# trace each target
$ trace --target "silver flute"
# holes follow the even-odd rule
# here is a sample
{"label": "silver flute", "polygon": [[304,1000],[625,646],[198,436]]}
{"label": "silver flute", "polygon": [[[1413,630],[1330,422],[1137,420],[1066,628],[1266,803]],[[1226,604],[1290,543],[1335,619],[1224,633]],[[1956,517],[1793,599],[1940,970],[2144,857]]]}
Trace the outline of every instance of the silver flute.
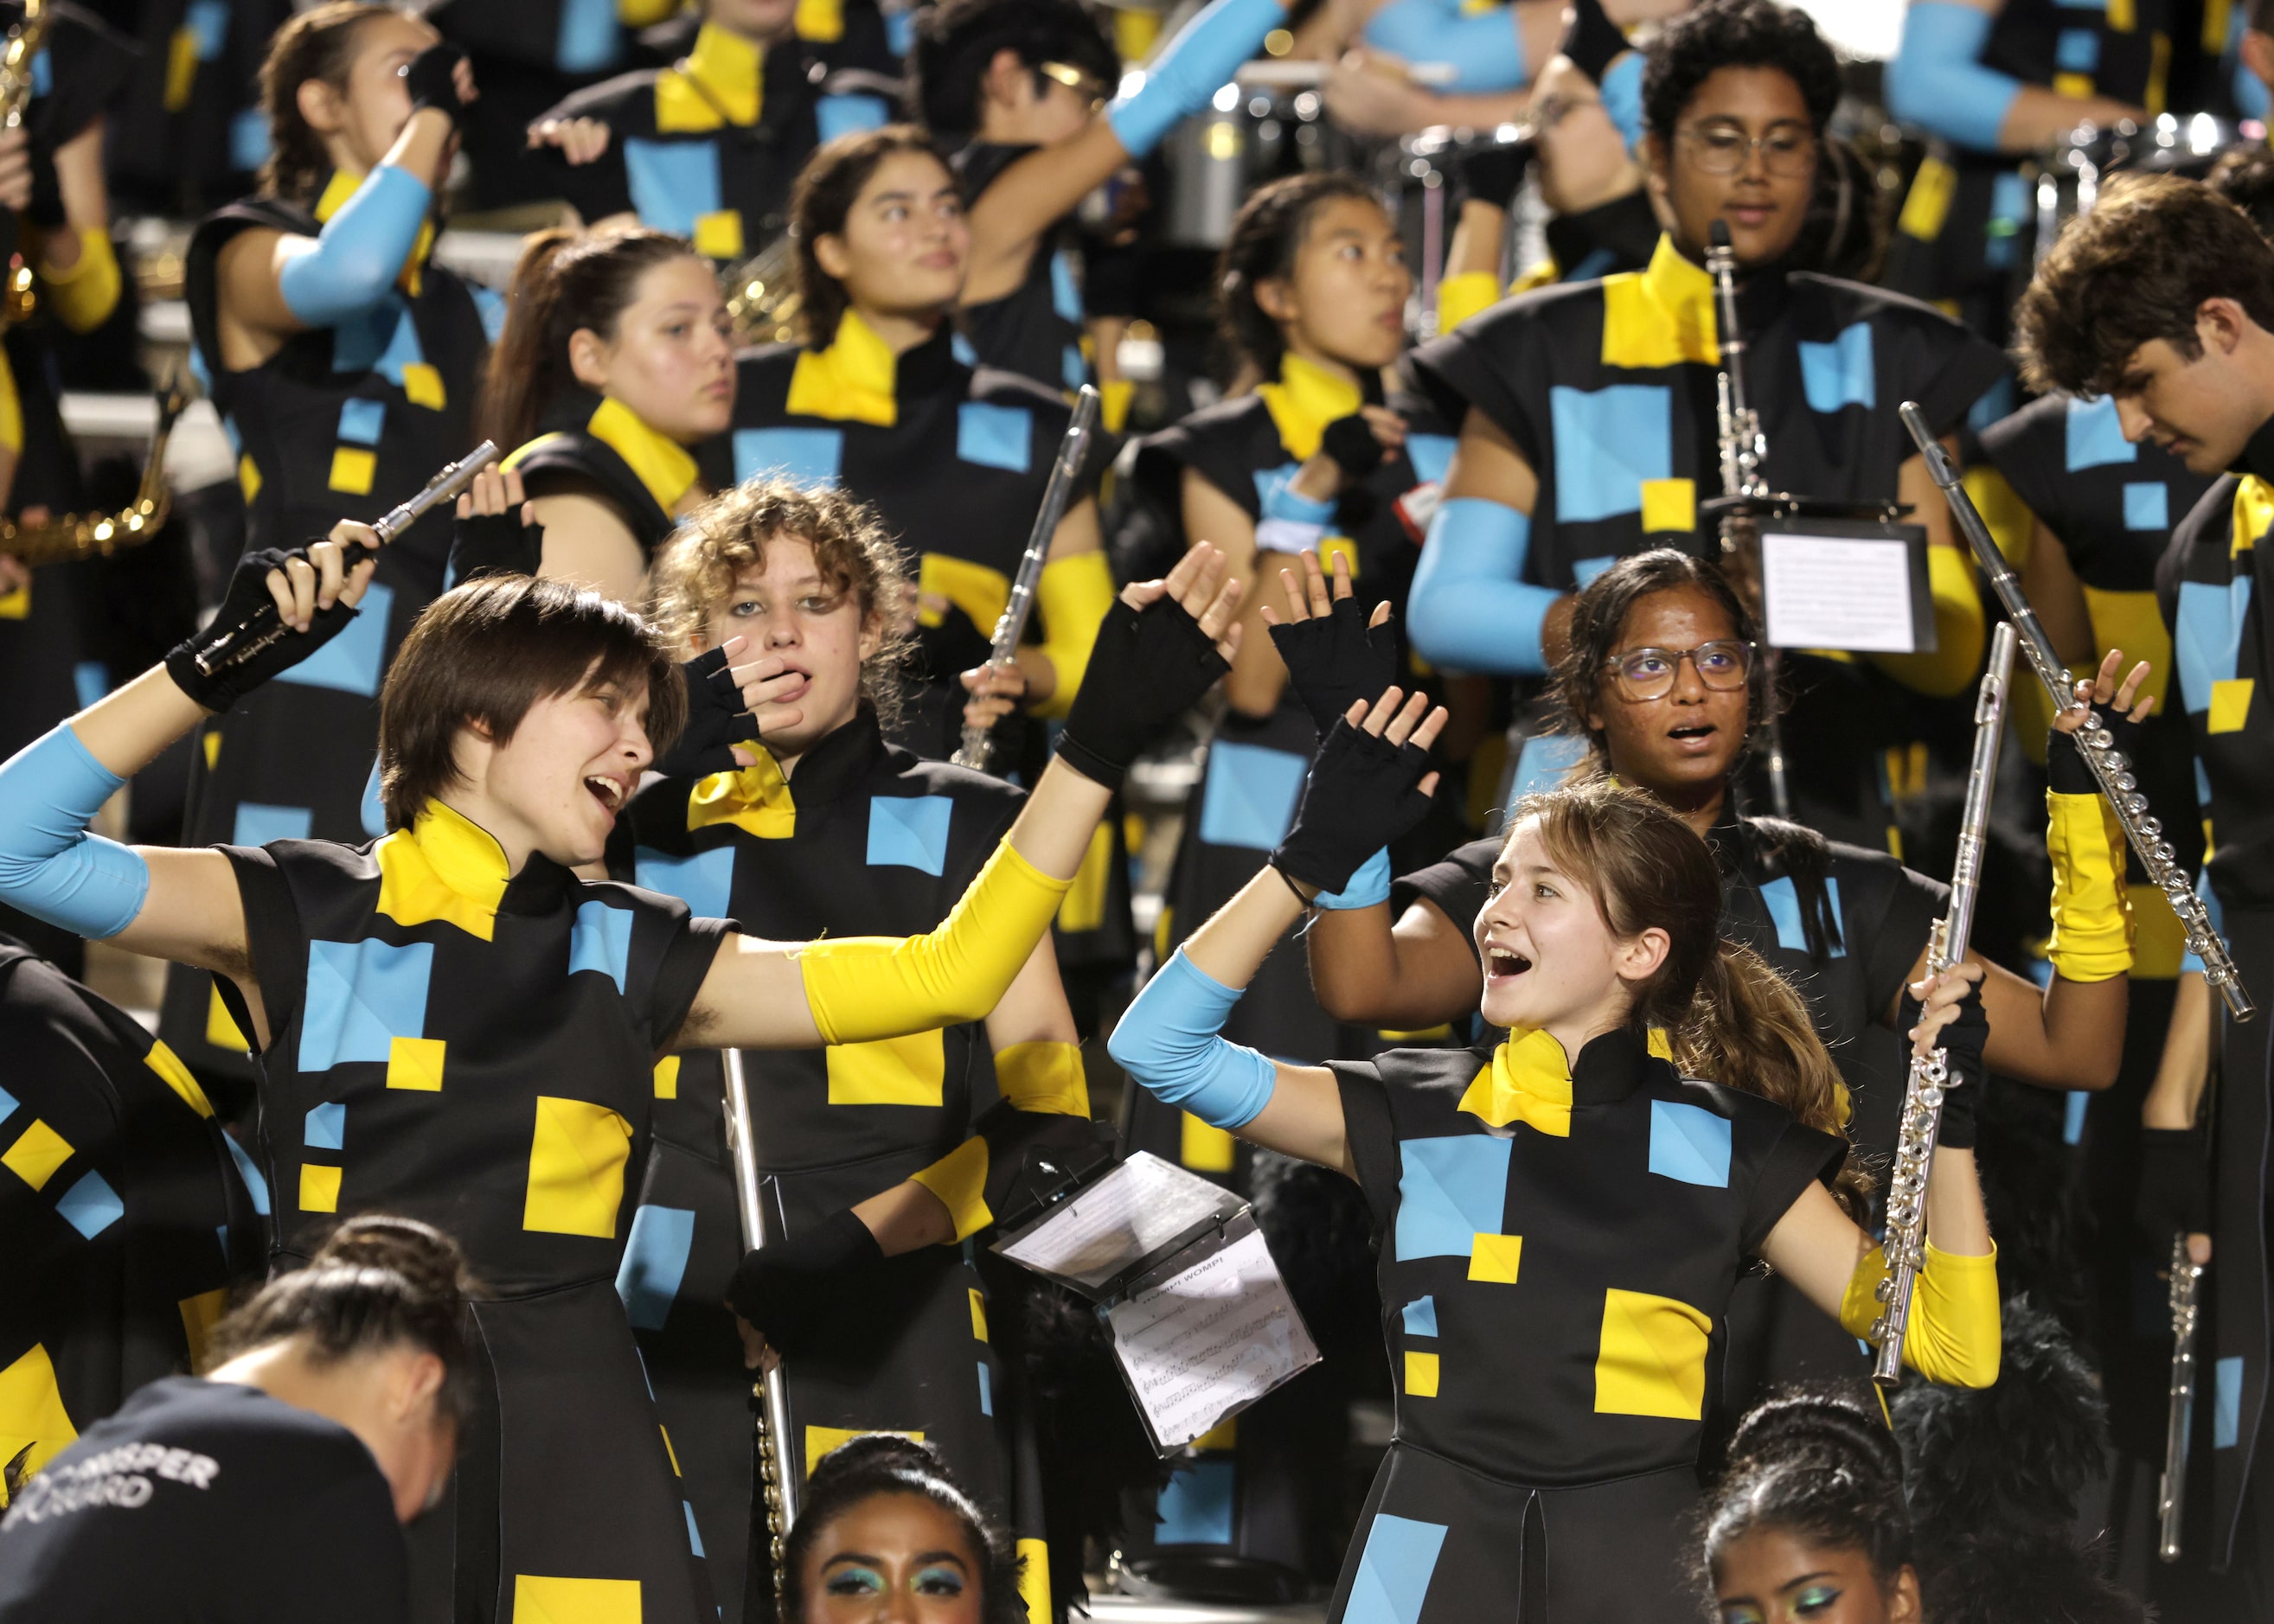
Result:
{"label": "silver flute", "polygon": [[[1036,588],[1058,526],[1068,507],[1099,416],[1101,395],[1094,386],[1083,385],[1061,443],[1006,603],[992,632],[990,666],[1001,666],[1013,661],[1032,613]],[[952,758],[955,764],[983,771],[989,770],[992,749],[990,727],[966,722],[960,747]]]}
{"label": "silver flute", "polygon": [[[2097,715],[2090,713],[2074,737],[2079,753],[2113,809],[2150,883],[2162,892],[2185,929],[2187,949],[2202,960],[2207,981],[2219,992],[2233,1019],[2247,1022],[2257,1012],[2233,958],[2162,830],[2124,756]],[[1946,500],[1990,585],[2021,635],[2022,652],[2046,690],[2057,714],[2079,709],[2074,676],[2061,663],[1991,532],[1962,485],[1960,475],[1931,432],[1915,402],[1904,402],[1899,414]]]}
{"label": "silver flute", "polygon": [[[1888,1389],[1901,1384],[1902,1349],[1916,1281],[1925,1258],[1927,1192],[1949,1079],[1946,1049],[1938,1047],[1924,1058],[1912,1057],[1901,1109],[1894,1163],[1890,1174],[1883,1246],[1887,1271],[1876,1290],[1883,1307],[1867,1339],[1874,1344],[1874,1380]],[[2012,625],[2000,623],[1993,633],[1988,667],[1978,690],[1975,740],[1946,911],[1932,928],[1926,956],[1930,974],[1939,974],[1963,960],[1970,937],[2017,641]]]}
{"label": "silver flute", "polygon": [[[787,1536],[798,1514],[802,1482],[784,1373],[778,1357],[754,1388],[759,1405],[755,1441],[774,1583],[774,1617],[780,1618]],[[766,1210],[742,1051],[732,1048],[720,1050],[724,1076],[723,1112],[740,1218],[747,1249],[757,1251],[767,1244],[772,1229]]]}
{"label": "silver flute", "polygon": [[2201,1320],[2201,1291],[2205,1266],[2192,1261],[2185,1232],[2174,1236],[2169,1276],[2169,1300],[2174,1339],[2169,1380],[2166,1451],[2158,1488],[2159,1557],[2165,1563],[2177,1561],[2181,1554],[2181,1531],[2198,1370],[2196,1348]]}

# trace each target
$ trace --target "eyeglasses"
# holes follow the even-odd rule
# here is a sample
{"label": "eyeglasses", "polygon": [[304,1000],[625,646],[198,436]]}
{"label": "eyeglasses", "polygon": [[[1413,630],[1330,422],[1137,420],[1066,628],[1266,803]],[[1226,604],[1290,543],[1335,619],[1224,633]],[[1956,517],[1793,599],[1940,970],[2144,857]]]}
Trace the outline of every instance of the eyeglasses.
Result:
{"label": "eyeglasses", "polygon": [[1778,125],[1759,138],[1749,138],[1739,125],[1720,123],[1692,126],[1681,132],[1690,146],[1693,162],[1702,172],[1717,175],[1736,175],[1744,170],[1755,148],[1762,152],[1764,165],[1769,174],[1787,178],[1803,177],[1811,173],[1816,159],[1816,139],[1810,132],[1792,125]]}
{"label": "eyeglasses", "polygon": [[1673,691],[1683,660],[1689,659],[1701,683],[1709,689],[1727,691],[1744,687],[1752,667],[1755,645],[1750,642],[1732,639],[1708,641],[1691,649],[1675,650],[1653,647],[1637,648],[1605,662],[1605,669],[1613,673],[1624,696],[1632,701],[1655,700]]}
{"label": "eyeglasses", "polygon": [[1094,76],[1071,64],[1053,61],[1040,64],[1035,71],[1088,99],[1089,111],[1094,114],[1103,108],[1106,102],[1103,86]]}

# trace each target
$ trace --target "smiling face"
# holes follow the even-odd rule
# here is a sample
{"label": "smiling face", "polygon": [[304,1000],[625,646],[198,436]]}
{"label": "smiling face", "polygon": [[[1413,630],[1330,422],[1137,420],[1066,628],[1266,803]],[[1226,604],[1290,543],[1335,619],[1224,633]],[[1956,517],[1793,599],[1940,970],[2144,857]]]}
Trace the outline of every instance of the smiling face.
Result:
{"label": "smiling face", "polygon": [[619,401],[653,429],[686,446],[725,431],[733,416],[735,386],[731,326],[716,277],[706,262],[688,254],[652,266],[640,276],[632,299],[619,315],[613,337],[605,339],[591,329],[579,329],[570,338],[569,357],[576,376],[584,387]]}
{"label": "smiling face", "polygon": [[[856,592],[823,575],[810,541],[798,536],[778,536],[765,545],[762,566],[744,571],[694,640],[698,649],[716,646],[739,635],[749,640],[742,662],[774,658],[803,678],[756,712],[761,740],[787,771],[812,745],[853,719],[859,707],[862,664],[877,650],[884,631],[881,613],[865,613]],[[787,726],[778,718],[791,711],[799,714],[799,722]]]}
{"label": "smiling face", "polygon": [[1789,251],[1803,229],[1813,187],[1817,141],[1800,86],[1779,68],[1733,67],[1718,69],[1706,79],[1675,122],[1671,145],[1653,133],[1647,141],[1653,186],[1671,215],[1675,244],[1693,259],[1702,259],[1713,220],[1727,221],[1738,264],[1751,267],[1775,261]]}
{"label": "smiling face", "polygon": [[[1721,690],[1706,686],[1697,662],[1715,660],[1712,652],[1675,658],[1671,690],[1654,699],[1634,699],[1618,671],[1598,673],[1594,708],[1585,719],[1603,734],[1612,771],[1622,779],[1650,790],[1681,809],[1717,797],[1747,738],[1751,696],[1747,686]],[[1647,648],[1677,655],[1710,643],[1737,640],[1739,631],[1726,608],[1705,590],[1687,586],[1651,593],[1632,604],[1611,653],[1615,660]]]}
{"label": "smiling face", "polygon": [[961,1522],[926,1495],[882,1492],[859,1502],[837,1518],[814,1543],[803,1579],[803,1624],[978,1624],[983,1616],[982,1560]]}
{"label": "smiling face", "polygon": [[1373,200],[1332,196],[1310,210],[1291,274],[1265,280],[1256,287],[1257,302],[1266,314],[1279,324],[1292,351],[1309,359],[1328,361],[1360,370],[1377,370],[1395,361],[1404,348],[1404,312],[1412,284],[1396,222]]}
{"label": "smiling face", "polygon": [[617,682],[589,680],[579,691],[541,696],[532,703],[509,740],[499,745],[471,726],[461,729],[455,753],[459,781],[442,795],[446,801],[499,840],[514,868],[532,851],[568,867],[601,860],[615,820],[654,756],[644,726],[649,703],[644,690],[629,693]]}
{"label": "smiling face", "polygon": [[323,137],[335,163],[366,173],[377,167],[411,117],[410,95],[401,71],[422,51],[440,39],[432,26],[408,15],[393,12],[369,18],[357,25],[356,51],[342,91],[312,79],[297,93],[303,116]]}
{"label": "smiling face", "polygon": [[1863,1551],[1851,1547],[1818,1545],[1779,1527],[1758,1526],[1731,1542],[1720,1552],[1715,1566],[1716,1616],[1725,1624],[1916,1624],[1922,1616],[1916,1572],[1905,1566],[1893,1585],[1882,1590]]}
{"label": "smiling face", "polygon": [[2135,351],[2112,395],[2127,440],[2151,440],[2185,462],[2191,471],[2209,477],[2228,470],[2265,417],[2249,377],[2240,374],[2232,342],[2232,322],[2248,317],[2213,310],[2233,301],[2208,301],[2197,326],[2201,353],[2191,361],[2166,339],[2152,339]]}
{"label": "smiling face", "polygon": [[840,231],[817,238],[814,254],[822,269],[843,286],[849,303],[865,315],[930,320],[950,312],[962,291],[971,242],[960,194],[947,169],[928,152],[898,151],[886,154],[856,195]]}
{"label": "smiling face", "polygon": [[1665,959],[1668,934],[1655,927],[1628,941],[1615,936],[1583,877],[1567,871],[1547,847],[1536,816],[1519,821],[1495,866],[1491,893],[1472,927],[1485,974],[1480,1011],[1487,1023],[1503,1027],[1547,1030],[1574,1058],[1586,1039],[1623,1025],[1632,1001],[1631,983],[1645,980]]}

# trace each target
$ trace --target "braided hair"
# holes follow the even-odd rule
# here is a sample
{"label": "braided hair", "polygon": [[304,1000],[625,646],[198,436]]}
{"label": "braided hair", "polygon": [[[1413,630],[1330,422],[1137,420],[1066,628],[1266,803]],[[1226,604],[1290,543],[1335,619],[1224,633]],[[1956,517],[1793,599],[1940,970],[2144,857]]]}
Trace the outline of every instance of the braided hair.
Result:
{"label": "braided hair", "polygon": [[1280,324],[1262,309],[1255,295],[1259,282],[1291,276],[1311,220],[1321,207],[1337,199],[1352,199],[1380,206],[1380,194],[1359,176],[1344,171],[1316,171],[1284,177],[1261,187],[1249,195],[1234,219],[1219,261],[1217,315],[1221,337],[1235,354],[1252,363],[1266,379],[1277,376],[1287,344]]}

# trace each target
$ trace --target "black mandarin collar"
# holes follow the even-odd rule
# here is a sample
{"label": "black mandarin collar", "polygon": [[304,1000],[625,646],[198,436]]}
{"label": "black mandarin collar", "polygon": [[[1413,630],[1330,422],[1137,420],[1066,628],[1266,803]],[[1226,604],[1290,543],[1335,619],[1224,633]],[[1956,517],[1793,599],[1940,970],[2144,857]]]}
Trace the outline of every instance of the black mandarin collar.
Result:
{"label": "black mandarin collar", "polygon": [[1598,249],[1609,251],[1615,257],[1612,270],[1639,269],[1648,264],[1662,230],[1644,190],[1638,191],[1589,209],[1551,218],[1544,229],[1552,259],[1566,276]]}
{"label": "black mandarin collar", "polygon": [[[1739,321],[1748,337],[1758,333],[1787,311],[1790,297],[1789,274],[1793,267],[1789,255],[1774,262],[1743,271],[1736,291]],[[1685,259],[1703,269],[1703,260],[1676,247]]]}
{"label": "black mandarin collar", "polygon": [[1616,1104],[1630,1096],[1641,1086],[1653,1063],[1644,1033],[1630,1026],[1600,1034],[1586,1043],[1570,1065],[1573,1107]]}
{"label": "black mandarin collar", "polygon": [[885,749],[878,718],[872,708],[863,703],[854,718],[824,737],[801,756],[787,778],[793,803],[802,812],[817,810],[862,788]]}
{"label": "black mandarin collar", "polygon": [[545,915],[560,908],[577,879],[571,870],[540,853],[531,853],[518,873],[509,878],[498,903],[498,912],[532,917]]}
{"label": "black mandarin collar", "polygon": [[2274,485],[2274,417],[2270,417],[2263,423],[2246,443],[2229,471],[2240,475],[2255,477]]}
{"label": "black mandarin collar", "polygon": [[897,357],[894,377],[894,395],[898,399],[909,399],[939,391],[951,379],[960,365],[953,353],[953,326],[952,319],[943,320],[931,338]]}

